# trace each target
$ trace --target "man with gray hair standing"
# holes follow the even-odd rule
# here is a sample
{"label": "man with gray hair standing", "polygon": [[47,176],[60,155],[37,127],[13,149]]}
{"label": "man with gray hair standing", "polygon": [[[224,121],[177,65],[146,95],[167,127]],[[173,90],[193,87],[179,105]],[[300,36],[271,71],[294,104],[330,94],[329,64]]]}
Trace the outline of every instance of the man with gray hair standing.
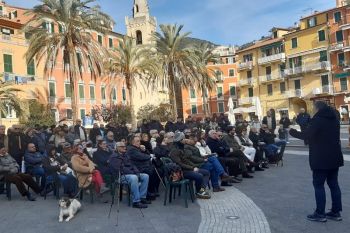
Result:
{"label": "man with gray hair standing", "polygon": [[[290,129],[290,134],[294,137],[309,141],[309,161],[311,169],[313,173],[313,184],[315,192],[316,204],[316,211],[312,214],[307,216],[307,219],[311,221],[325,222],[329,219],[337,221],[341,221],[342,219],[340,213],[342,210],[341,191],[338,182],[338,175],[339,167],[344,165],[343,155],[341,150],[340,135],[340,123],[337,117],[335,110],[330,107],[325,102],[319,101],[314,103],[315,115],[310,121],[308,128],[303,132],[299,132],[294,129]],[[325,213],[326,201],[326,195],[324,185],[326,180],[331,192],[332,202],[331,212]]]}

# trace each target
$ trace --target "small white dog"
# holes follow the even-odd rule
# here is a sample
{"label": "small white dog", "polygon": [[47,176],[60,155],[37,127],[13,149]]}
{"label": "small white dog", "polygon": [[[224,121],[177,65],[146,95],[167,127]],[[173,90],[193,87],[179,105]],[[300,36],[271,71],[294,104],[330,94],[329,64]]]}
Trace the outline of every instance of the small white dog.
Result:
{"label": "small white dog", "polygon": [[60,211],[59,218],[59,222],[63,222],[63,220],[64,216],[68,216],[65,221],[68,222],[73,218],[81,207],[81,203],[77,200],[76,199],[62,198],[59,202]]}

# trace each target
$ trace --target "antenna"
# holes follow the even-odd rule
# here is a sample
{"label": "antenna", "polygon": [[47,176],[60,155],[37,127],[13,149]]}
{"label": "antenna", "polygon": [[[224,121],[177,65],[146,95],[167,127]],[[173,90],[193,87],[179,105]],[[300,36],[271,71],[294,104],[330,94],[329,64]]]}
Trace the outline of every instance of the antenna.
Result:
{"label": "antenna", "polygon": [[314,9],[312,7],[308,7],[310,8],[307,8],[303,10],[303,14],[310,13],[310,16],[312,14]]}

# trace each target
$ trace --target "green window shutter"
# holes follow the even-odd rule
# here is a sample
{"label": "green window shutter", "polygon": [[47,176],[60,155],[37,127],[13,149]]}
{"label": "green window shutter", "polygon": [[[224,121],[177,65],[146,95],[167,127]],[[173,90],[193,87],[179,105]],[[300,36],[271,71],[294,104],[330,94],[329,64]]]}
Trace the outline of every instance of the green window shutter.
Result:
{"label": "green window shutter", "polygon": [[124,87],[122,90],[122,95],[123,101],[126,101],[126,90]]}
{"label": "green window shutter", "polygon": [[286,89],[286,83],[285,82],[281,82],[280,85],[280,91],[282,94],[285,93]]}
{"label": "green window shutter", "polygon": [[339,42],[343,42],[343,31],[341,30],[339,31],[337,31],[336,34],[336,41]]}
{"label": "green window shutter", "polygon": [[112,100],[116,100],[117,98],[116,88],[113,88],[112,93]]}
{"label": "green window shutter", "polygon": [[106,90],[104,86],[102,86],[101,89],[101,99],[104,100],[106,99],[106,92],[105,94]]}
{"label": "green window shutter", "polygon": [[56,97],[55,83],[53,82],[49,82],[49,96],[52,97]]}
{"label": "green window shutter", "polygon": [[232,77],[234,76],[234,69],[230,69],[229,72],[229,76]]}
{"label": "green window shutter", "polygon": [[49,32],[54,33],[54,23],[51,23],[51,31]]}
{"label": "green window shutter", "polygon": [[339,66],[343,66],[345,61],[345,57],[344,53],[339,53],[338,56],[338,64]]}
{"label": "green window shutter", "polygon": [[80,118],[83,119],[84,119],[84,118],[86,114],[85,113],[85,109],[80,109]]}
{"label": "green window shutter", "polygon": [[334,15],[334,21],[337,23],[341,21],[341,12],[335,12]]}
{"label": "green window shutter", "polygon": [[197,114],[198,113],[197,110],[197,106],[196,105],[192,105],[191,108],[191,114]]}
{"label": "green window shutter", "polygon": [[253,97],[254,95],[254,93],[253,88],[249,88],[248,91],[248,95],[249,97]]}
{"label": "green window shutter", "polygon": [[346,76],[345,78],[340,78],[340,81],[341,91],[347,91],[348,89],[347,80]]}
{"label": "green window shutter", "polygon": [[217,98],[222,98],[223,96],[223,91],[222,87],[217,87]]}
{"label": "green window shutter", "polygon": [[45,22],[42,23],[42,28],[45,29],[47,29],[47,23]]}
{"label": "green window shutter", "polygon": [[113,48],[113,39],[111,38],[109,38],[109,48]]}
{"label": "green window shutter", "polygon": [[196,92],[194,88],[191,88],[190,91],[190,95],[192,99],[196,98]]}
{"label": "green window shutter", "polygon": [[318,32],[319,38],[320,43],[321,41],[325,41],[326,39],[325,35],[325,31],[323,30],[322,30]]}
{"label": "green window shutter", "polygon": [[218,110],[221,114],[222,113],[225,111],[224,107],[224,103],[218,103]]}
{"label": "green window shutter", "polygon": [[80,53],[76,53],[77,59],[78,64],[79,68],[82,68],[82,58]]}
{"label": "green window shutter", "polygon": [[90,99],[95,100],[95,86],[90,86]]}
{"label": "green window shutter", "polygon": [[10,73],[14,72],[13,71],[12,60],[12,55],[5,54],[3,55],[4,65],[4,71]]}
{"label": "green window shutter", "polygon": [[297,48],[298,47],[298,43],[297,38],[292,38],[292,48]]}
{"label": "green window shutter", "polygon": [[84,89],[84,85],[83,84],[79,84],[79,97],[80,99],[84,99],[85,97]]}
{"label": "green window shutter", "polygon": [[59,29],[59,33],[62,33],[63,32],[63,28],[61,24],[58,25]]}
{"label": "green window shutter", "polygon": [[69,83],[65,83],[65,97],[67,98],[71,98],[72,96],[71,88],[71,84]]}
{"label": "green window shutter", "polygon": [[102,36],[100,35],[98,35],[98,41],[101,46],[102,44]]}
{"label": "green window shutter", "polygon": [[230,89],[230,94],[231,96],[235,96],[236,94],[236,87],[235,86],[231,86]]}
{"label": "green window shutter", "polygon": [[33,75],[34,77],[35,73],[35,65],[34,60],[31,60],[27,65],[27,74],[29,75]]}
{"label": "green window shutter", "polygon": [[327,61],[328,60],[327,55],[327,51],[321,51],[320,54],[320,62]]}

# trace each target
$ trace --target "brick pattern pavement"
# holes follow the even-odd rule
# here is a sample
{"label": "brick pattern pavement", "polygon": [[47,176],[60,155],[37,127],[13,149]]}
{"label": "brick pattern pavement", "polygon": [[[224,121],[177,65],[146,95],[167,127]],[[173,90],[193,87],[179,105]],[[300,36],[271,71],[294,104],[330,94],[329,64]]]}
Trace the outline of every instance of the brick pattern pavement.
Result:
{"label": "brick pattern pavement", "polygon": [[[248,197],[237,189],[232,187],[227,187],[226,191],[212,194],[212,198],[209,200],[197,200],[201,208],[201,214],[202,218],[198,233],[271,233],[268,221],[260,208]],[[238,216],[239,218],[235,220],[227,219],[228,216]]]}

